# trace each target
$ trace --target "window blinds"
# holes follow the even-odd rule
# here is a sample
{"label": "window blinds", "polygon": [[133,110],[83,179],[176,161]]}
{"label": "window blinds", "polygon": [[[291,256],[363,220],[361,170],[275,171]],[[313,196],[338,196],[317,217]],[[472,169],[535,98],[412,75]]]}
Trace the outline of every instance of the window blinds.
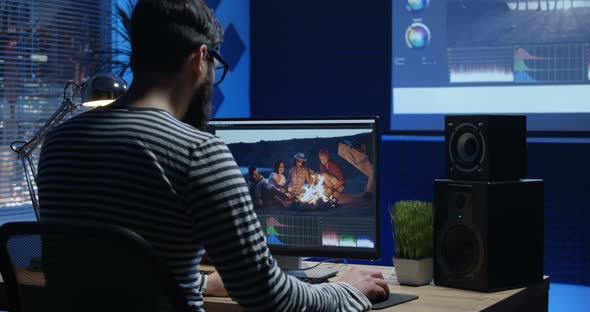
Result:
{"label": "window blinds", "polygon": [[[22,164],[10,147],[13,141],[28,141],[36,131],[59,106],[63,98],[63,88],[70,79],[79,84],[98,72],[108,70],[105,62],[111,49],[112,21],[112,0],[0,0],[0,207],[0,217],[4,223],[8,219],[20,219],[24,213],[32,216],[32,209]],[[40,146],[33,154],[37,163]]]}

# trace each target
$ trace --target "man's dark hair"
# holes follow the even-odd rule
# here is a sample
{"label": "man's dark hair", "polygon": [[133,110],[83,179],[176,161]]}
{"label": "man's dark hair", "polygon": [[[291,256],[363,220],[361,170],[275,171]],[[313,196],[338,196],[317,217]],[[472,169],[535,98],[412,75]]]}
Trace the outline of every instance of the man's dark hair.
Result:
{"label": "man's dark hair", "polygon": [[179,70],[189,54],[203,44],[210,48],[219,49],[223,39],[223,30],[220,24],[203,0],[139,0],[132,13],[130,34],[131,44],[131,67],[135,75],[148,74],[166,74],[173,73]]}

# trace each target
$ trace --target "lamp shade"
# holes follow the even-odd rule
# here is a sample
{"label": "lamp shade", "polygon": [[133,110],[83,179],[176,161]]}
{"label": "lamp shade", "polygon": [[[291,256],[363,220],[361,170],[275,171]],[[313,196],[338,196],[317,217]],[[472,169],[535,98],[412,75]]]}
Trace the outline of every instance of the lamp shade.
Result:
{"label": "lamp shade", "polygon": [[128,85],[122,78],[116,75],[108,73],[102,73],[94,76],[84,83],[84,89],[82,93],[82,105],[91,107],[107,105],[114,101],[120,96],[127,91]]}

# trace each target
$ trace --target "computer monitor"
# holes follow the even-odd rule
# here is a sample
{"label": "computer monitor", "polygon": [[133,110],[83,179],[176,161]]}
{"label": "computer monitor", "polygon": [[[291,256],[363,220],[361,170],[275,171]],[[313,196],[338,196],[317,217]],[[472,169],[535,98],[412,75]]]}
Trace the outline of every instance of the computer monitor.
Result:
{"label": "computer monitor", "polygon": [[375,259],[379,257],[379,236],[378,131],[377,118],[324,119],[215,119],[209,122],[209,130],[226,143],[249,186],[254,206],[273,255],[357,259]]}

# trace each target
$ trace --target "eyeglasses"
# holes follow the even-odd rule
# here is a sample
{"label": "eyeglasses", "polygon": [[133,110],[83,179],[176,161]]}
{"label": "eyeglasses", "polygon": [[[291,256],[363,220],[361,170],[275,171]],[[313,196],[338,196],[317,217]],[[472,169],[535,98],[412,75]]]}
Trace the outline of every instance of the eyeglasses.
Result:
{"label": "eyeglasses", "polygon": [[218,62],[215,69],[215,77],[214,86],[216,86],[220,84],[224,79],[230,67],[226,60],[224,60],[221,56],[218,51],[212,48],[209,48],[209,52],[212,58],[217,60]]}

